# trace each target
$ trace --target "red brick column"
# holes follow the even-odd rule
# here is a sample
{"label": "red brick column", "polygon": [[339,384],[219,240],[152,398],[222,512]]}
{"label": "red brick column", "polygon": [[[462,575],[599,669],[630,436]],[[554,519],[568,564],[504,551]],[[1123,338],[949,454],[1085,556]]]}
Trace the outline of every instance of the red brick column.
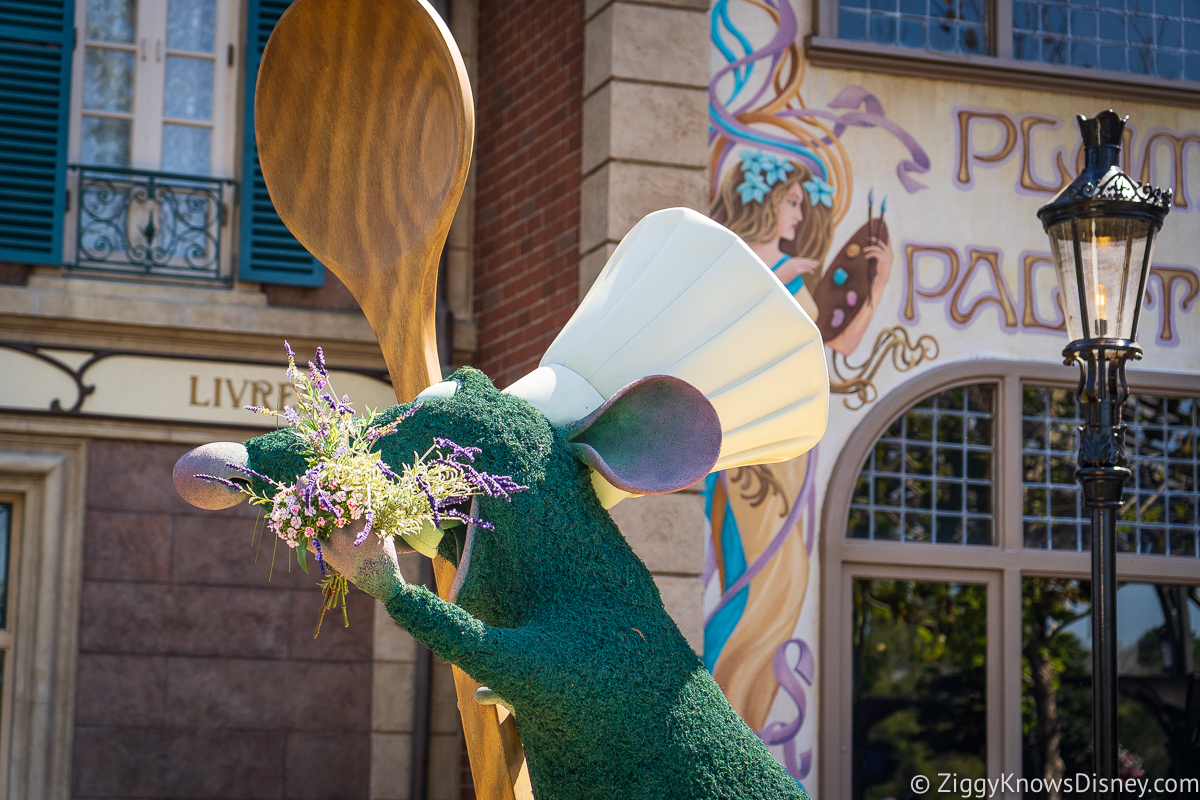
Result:
{"label": "red brick column", "polygon": [[476,158],[477,182],[475,236],[475,311],[478,316],[479,347],[475,362],[501,388],[530,371],[577,306],[579,248],[584,10],[583,0],[480,0],[479,15]]}

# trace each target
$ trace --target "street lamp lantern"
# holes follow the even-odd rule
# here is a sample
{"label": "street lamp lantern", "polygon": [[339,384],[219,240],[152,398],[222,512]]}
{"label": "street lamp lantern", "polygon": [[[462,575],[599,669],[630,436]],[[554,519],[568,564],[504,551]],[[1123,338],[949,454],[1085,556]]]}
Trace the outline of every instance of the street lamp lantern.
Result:
{"label": "street lamp lantern", "polygon": [[1135,181],[1118,166],[1126,119],[1107,109],[1093,118],[1077,117],[1084,142],[1084,168],[1077,178],[1037,212],[1050,239],[1070,342],[1063,352],[1065,363],[1081,367],[1077,393],[1081,418],[1076,475],[1084,503],[1091,513],[1092,603],[1093,768],[1096,777],[1107,782],[1095,797],[1113,797],[1110,781],[1118,777],[1116,594],[1115,560],[1116,514],[1129,476],[1122,409],[1128,392],[1125,374],[1126,361],[1143,355],[1135,340],[1154,241],[1172,204],[1172,192]]}
{"label": "street lamp lantern", "polygon": [[1084,141],[1084,166],[1080,175],[1037,213],[1050,239],[1070,340],[1110,339],[1132,344],[1136,338],[1138,319],[1155,238],[1172,204],[1172,192],[1135,181],[1118,166],[1126,119],[1107,109],[1093,118],[1077,117]]}

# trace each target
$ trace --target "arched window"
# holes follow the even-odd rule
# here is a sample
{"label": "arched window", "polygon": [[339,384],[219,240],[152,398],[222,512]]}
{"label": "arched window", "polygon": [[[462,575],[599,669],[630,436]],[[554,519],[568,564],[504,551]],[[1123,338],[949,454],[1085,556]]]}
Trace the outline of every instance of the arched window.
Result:
{"label": "arched window", "polygon": [[[823,511],[823,663],[821,792],[837,797],[908,796],[912,776],[1023,777],[1026,797],[1044,796],[1030,780],[1090,774],[1090,516],[1081,506],[1074,477],[1077,417],[1074,371],[1050,366],[979,362],[936,369],[894,391],[865,416],[835,465]],[[1153,778],[1190,773],[1200,761],[1198,732],[1183,698],[1200,679],[1200,572],[1198,455],[1200,379],[1138,373],[1125,409],[1132,480],[1127,487],[1118,530],[1118,636],[1120,668],[1120,740],[1127,769]]]}

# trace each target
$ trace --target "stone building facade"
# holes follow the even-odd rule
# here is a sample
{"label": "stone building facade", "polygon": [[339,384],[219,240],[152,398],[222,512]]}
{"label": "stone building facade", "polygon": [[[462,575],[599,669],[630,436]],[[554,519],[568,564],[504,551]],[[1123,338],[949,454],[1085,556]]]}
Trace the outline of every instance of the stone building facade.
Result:
{"label": "stone building facade", "polygon": [[[1195,683],[1200,614],[1199,438],[1200,238],[1194,188],[1200,178],[1200,11],[1193,0],[651,0],[431,0],[461,49],[477,103],[474,164],[444,249],[438,295],[438,344],[443,368],[477,365],[502,388],[533,369],[623,237],[646,212],[682,205],[710,214],[746,237],[824,331],[833,399],[826,439],[802,460],[721,474],[678,494],[622,501],[612,515],[653,573],[667,608],[743,717],[814,797],[901,796],[913,774],[959,771],[963,777],[1052,777],[1085,761],[1088,531],[1072,487],[1074,372],[1060,365],[1065,332],[1048,248],[1034,212],[1073,176],[1079,150],[1072,115],[1111,106],[1130,116],[1123,164],[1134,177],[1176,187],[1176,203],[1155,251],[1128,416],[1137,464],[1121,524],[1123,744],[1151,777],[1183,776],[1189,711],[1171,698]],[[272,565],[271,543],[257,544],[254,511],[198,512],[176,497],[168,473],[180,454],[205,441],[245,439],[265,430],[240,405],[282,403],[283,339],[305,358],[321,345],[343,390],[372,406],[392,397],[378,343],[352,295],[289,235],[275,214],[257,165],[252,108],[258,59],[288,0],[29,0],[0,6],[0,524],[5,582],[0,592],[0,782],[10,798],[470,798],[452,677],[362,595],[351,595],[349,629],[329,623],[312,639],[318,599],[310,577]],[[786,188],[802,213],[786,232],[778,219]]]}

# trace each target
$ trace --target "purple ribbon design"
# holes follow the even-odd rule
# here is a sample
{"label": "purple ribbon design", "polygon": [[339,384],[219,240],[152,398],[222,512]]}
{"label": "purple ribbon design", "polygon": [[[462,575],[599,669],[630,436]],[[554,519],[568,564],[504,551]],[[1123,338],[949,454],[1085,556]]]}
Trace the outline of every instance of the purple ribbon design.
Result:
{"label": "purple ribbon design", "polygon": [[[800,490],[788,515],[780,529],[765,549],[739,578],[726,590],[705,619],[705,625],[741,591],[750,584],[754,577],[766,566],[779,550],[796,525],[803,510],[807,509],[809,513],[807,520],[806,551],[811,556],[814,543],[815,479],[817,450],[815,446],[809,453],[805,476]],[[725,475],[722,471],[720,478],[725,483]]]}
{"label": "purple ribbon design", "polygon": [[[783,745],[785,767],[794,779],[803,780],[810,773],[813,760],[812,747],[797,755],[795,740],[805,721],[807,709],[806,693],[800,681],[812,687],[815,671],[815,660],[812,649],[802,639],[790,639],[779,645],[774,654],[773,665],[775,675],[781,687],[792,700],[796,708],[796,715],[789,721],[778,721],[768,724],[764,730],[756,733],[765,745],[771,746]],[[796,652],[795,663],[789,660],[788,655],[794,645]]]}
{"label": "purple ribbon design", "polygon": [[[913,174],[925,174],[931,167],[930,158],[913,136],[887,117],[882,104],[877,97],[859,85],[849,85],[827,106],[836,109],[857,109],[841,115],[817,109],[789,109],[778,114],[800,118],[819,118],[834,122],[833,136],[839,139],[848,127],[878,128],[888,131],[908,150],[911,158],[903,160],[897,165],[897,175],[904,188],[911,194],[928,187],[914,179]],[[829,145],[833,139],[825,136],[824,142]]]}
{"label": "purple ribbon design", "polygon": [[[739,103],[738,99],[751,69],[765,70],[765,75],[773,75],[788,50],[794,46],[798,31],[798,22],[790,0],[761,0],[778,14],[778,24],[772,37],[766,44],[733,61],[731,51],[727,56],[727,63],[714,74],[709,85],[710,109],[710,145],[722,133],[729,141],[720,154],[713,179],[718,180],[726,159],[737,145],[747,145],[777,152],[806,165],[819,177],[828,178],[827,168],[818,154],[789,135],[779,135],[739,120],[739,116],[761,107],[763,96],[775,86],[773,80],[760,80],[753,94]],[[861,86],[852,85],[845,88],[828,106],[832,109],[848,111],[841,114],[820,109],[790,108],[776,112],[776,116],[803,119],[819,119],[834,122],[833,136],[822,139],[826,145],[842,135],[848,127],[877,128],[889,132],[908,150],[910,157],[897,165],[897,174],[902,186],[911,194],[927,187],[913,176],[927,173],[931,166],[930,158],[913,136],[887,117],[880,100]],[[728,99],[722,98],[719,89],[721,82],[732,76],[735,89]]]}

